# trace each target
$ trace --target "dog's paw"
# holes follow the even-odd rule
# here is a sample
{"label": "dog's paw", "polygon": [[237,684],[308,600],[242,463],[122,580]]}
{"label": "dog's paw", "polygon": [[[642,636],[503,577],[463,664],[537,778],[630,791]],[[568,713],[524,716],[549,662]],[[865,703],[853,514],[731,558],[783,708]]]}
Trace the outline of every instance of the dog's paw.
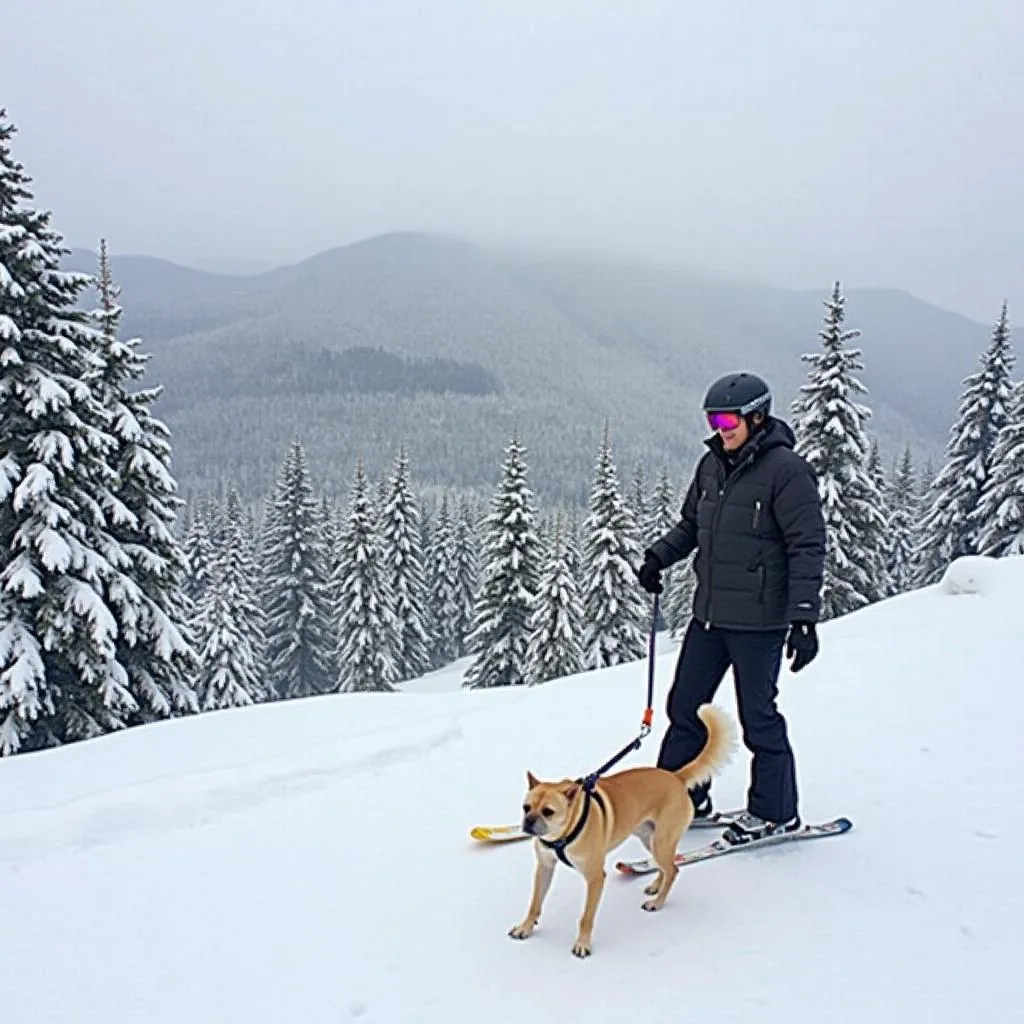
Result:
{"label": "dog's paw", "polygon": [[514,926],[509,930],[508,935],[513,938],[522,940],[528,938],[532,933],[535,926],[527,922],[523,922]]}
{"label": "dog's paw", "polygon": [[661,903],[655,898],[644,902],[641,906],[643,910],[650,912],[654,912],[660,909]]}
{"label": "dog's paw", "polygon": [[572,954],[578,958],[585,958],[591,956],[591,947],[589,943],[578,939],[572,948]]}
{"label": "dog's paw", "polygon": [[655,881],[644,888],[645,895],[653,896],[657,894],[661,885],[660,881]]}

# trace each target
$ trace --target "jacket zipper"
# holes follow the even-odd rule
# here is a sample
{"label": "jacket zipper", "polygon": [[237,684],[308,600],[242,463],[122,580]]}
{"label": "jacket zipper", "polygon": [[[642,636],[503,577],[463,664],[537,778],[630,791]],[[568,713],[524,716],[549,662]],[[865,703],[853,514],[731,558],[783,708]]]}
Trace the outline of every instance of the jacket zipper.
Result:
{"label": "jacket zipper", "polygon": [[752,528],[756,531],[758,527],[759,523],[762,505],[762,502],[759,498],[754,505],[754,510]]}
{"label": "jacket zipper", "polygon": [[726,468],[724,482],[718,490],[718,501],[712,521],[710,532],[708,554],[708,566],[709,572],[708,581],[709,601],[707,621],[705,625],[705,631],[711,631],[713,620],[713,560],[711,556],[713,549],[713,540],[725,501],[725,495],[731,484],[747,466],[751,460],[749,455],[741,465],[736,466],[731,474]]}

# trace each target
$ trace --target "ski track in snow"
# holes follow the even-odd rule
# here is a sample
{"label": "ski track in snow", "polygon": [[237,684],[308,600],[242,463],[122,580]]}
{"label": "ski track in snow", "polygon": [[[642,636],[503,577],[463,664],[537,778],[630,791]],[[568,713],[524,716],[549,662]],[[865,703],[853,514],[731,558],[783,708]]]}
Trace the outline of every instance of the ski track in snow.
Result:
{"label": "ski track in snow", "polygon": [[[380,771],[423,757],[464,737],[462,726],[456,720],[423,736],[422,724],[395,731],[409,733],[413,738],[381,748],[375,734],[359,737],[342,737],[335,743],[321,744],[297,760],[294,754],[275,755],[232,766],[161,779],[148,779],[119,788],[103,790],[68,802],[0,814],[0,863],[15,867],[42,857],[110,844],[134,833],[195,828],[229,814],[243,813],[265,802],[325,788],[359,774]],[[352,757],[351,747],[364,746],[368,752]]]}

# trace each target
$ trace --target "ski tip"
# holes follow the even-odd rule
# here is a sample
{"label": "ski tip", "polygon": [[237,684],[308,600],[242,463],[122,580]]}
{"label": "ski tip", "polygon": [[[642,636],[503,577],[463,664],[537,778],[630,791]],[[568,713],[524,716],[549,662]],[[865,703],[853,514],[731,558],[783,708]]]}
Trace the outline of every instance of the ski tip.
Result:
{"label": "ski tip", "polygon": [[502,826],[483,826],[479,825],[473,827],[469,834],[472,839],[479,842],[506,842],[530,838],[528,834],[521,831],[519,827],[510,825]]}

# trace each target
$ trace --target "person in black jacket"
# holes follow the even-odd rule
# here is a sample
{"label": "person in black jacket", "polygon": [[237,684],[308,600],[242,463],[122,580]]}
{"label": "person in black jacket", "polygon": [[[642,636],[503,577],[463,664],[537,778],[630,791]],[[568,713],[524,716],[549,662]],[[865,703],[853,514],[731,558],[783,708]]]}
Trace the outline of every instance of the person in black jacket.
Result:
{"label": "person in black jacket", "polygon": [[[713,382],[705,397],[704,410],[714,434],[705,443],[710,450],[701,458],[686,494],[679,522],[645,551],[645,560],[636,575],[649,593],[661,593],[660,573],[693,553],[696,582],[692,619],[684,637],[668,702],[669,725],[659,753],[658,766],[674,771],[699,754],[707,733],[696,713],[699,706],[712,700],[727,670],[732,667],[744,742],[753,757],[746,811],[724,832],[728,842],[744,842],[800,827],[795,766],[784,717],[776,707],[777,683],[784,648],[795,673],[811,662],[818,653],[817,623],[826,551],[826,533],[816,476],[808,462],[794,450],[795,436],[786,422],[771,415],[771,392],[765,381],[752,373],[734,373]],[[691,789],[697,818],[712,814],[709,784]]]}

